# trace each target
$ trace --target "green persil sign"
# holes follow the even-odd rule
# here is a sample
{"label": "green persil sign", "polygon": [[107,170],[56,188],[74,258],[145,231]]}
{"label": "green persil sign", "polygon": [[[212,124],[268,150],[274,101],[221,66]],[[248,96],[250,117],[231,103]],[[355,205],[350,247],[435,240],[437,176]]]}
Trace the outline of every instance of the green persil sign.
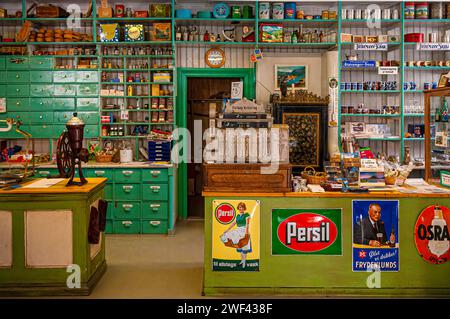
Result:
{"label": "green persil sign", "polygon": [[272,255],[342,255],[342,209],[272,209]]}
{"label": "green persil sign", "polygon": [[450,188],[450,172],[442,170],[440,173],[440,178],[441,184],[442,186]]}

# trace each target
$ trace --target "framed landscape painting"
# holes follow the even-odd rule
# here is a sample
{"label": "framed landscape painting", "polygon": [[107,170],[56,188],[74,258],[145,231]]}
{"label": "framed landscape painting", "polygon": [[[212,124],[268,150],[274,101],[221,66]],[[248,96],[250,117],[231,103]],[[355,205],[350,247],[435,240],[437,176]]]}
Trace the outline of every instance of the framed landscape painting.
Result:
{"label": "framed landscape painting", "polygon": [[293,86],[295,90],[300,89],[307,89],[308,87],[307,78],[308,80],[308,70],[307,66],[303,65],[275,65],[275,89],[278,90],[280,89],[280,84],[282,81],[286,81],[287,87],[289,90]]}

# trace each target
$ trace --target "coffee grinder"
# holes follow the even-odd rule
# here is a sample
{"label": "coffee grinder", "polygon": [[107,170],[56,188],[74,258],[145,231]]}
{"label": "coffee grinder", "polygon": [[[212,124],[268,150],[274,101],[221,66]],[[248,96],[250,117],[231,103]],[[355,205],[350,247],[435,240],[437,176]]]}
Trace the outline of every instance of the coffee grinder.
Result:
{"label": "coffee grinder", "polygon": [[[87,149],[82,147],[84,131],[84,127],[85,125],[82,120],[77,117],[77,113],[73,113],[73,116],[66,124],[67,131],[64,131],[58,139],[56,157],[58,169],[61,177],[70,178],[66,186],[76,185],[81,186],[87,183],[87,180],[84,178],[81,167],[81,161],[87,163],[89,155]],[[78,170],[80,181],[74,181],[76,165],[78,166]]]}

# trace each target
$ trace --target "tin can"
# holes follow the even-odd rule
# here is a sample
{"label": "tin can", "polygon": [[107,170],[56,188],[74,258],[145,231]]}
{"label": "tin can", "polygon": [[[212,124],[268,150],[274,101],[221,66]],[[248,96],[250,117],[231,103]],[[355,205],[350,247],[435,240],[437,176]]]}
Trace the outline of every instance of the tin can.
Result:
{"label": "tin can", "polygon": [[430,83],[426,82],[425,81],[423,88],[425,90],[429,90],[430,88]]}
{"label": "tin can", "polygon": [[349,82],[346,82],[345,85],[345,90],[351,90],[351,85],[353,85]]}
{"label": "tin can", "polygon": [[118,17],[124,17],[125,12],[125,8],[124,5],[120,4],[116,4],[115,7],[115,16]]}
{"label": "tin can", "polygon": [[362,17],[362,10],[360,9],[355,9],[354,12],[354,18],[357,19],[361,19]]}
{"label": "tin can", "polygon": [[272,18],[275,19],[284,19],[284,3],[280,2],[276,2],[278,3],[273,3],[272,8]]}
{"label": "tin can", "polygon": [[289,2],[284,4],[284,18],[287,19],[295,19],[296,17],[296,6],[294,2]]}
{"label": "tin can", "polygon": [[340,87],[341,90],[346,90],[346,82],[341,82]]}
{"label": "tin can", "polygon": [[414,19],[415,17],[415,3],[413,2],[405,2],[404,11],[404,18],[407,19]]}
{"label": "tin can", "polygon": [[343,114],[347,114],[348,112],[348,107],[346,106],[342,106],[341,109],[341,113]]}
{"label": "tin can", "polygon": [[296,18],[299,19],[304,19],[305,14],[304,11],[305,10],[297,10],[296,13]]}
{"label": "tin can", "polygon": [[127,17],[131,18],[132,16],[132,12],[131,8],[127,8],[126,11],[126,13]]}
{"label": "tin can", "polygon": [[428,2],[417,2],[419,3],[415,3],[415,18],[418,19],[428,19],[429,12],[428,11]]}
{"label": "tin can", "polygon": [[341,12],[341,18],[343,19],[347,19],[347,9],[342,9]]}
{"label": "tin can", "polygon": [[382,19],[387,19],[385,20],[391,19],[391,10],[389,9],[383,9],[382,14]]}
{"label": "tin can", "polygon": [[444,6],[443,3],[439,2],[434,2],[430,4],[431,10],[431,19],[442,19],[444,14],[443,13]]}
{"label": "tin can", "polygon": [[329,11],[327,10],[323,10],[322,13],[322,19],[327,19],[325,20],[329,19]]}
{"label": "tin can", "polygon": [[358,83],[356,82],[352,82],[351,85],[351,90],[358,90]]}
{"label": "tin can", "polygon": [[260,20],[261,19],[270,19],[270,4],[267,2],[263,2],[259,4],[259,12],[258,12]]}
{"label": "tin can", "polygon": [[363,83],[361,82],[360,81],[357,85],[357,90],[363,90]]}
{"label": "tin can", "polygon": [[450,19],[450,3],[448,3],[447,6],[447,11],[446,9],[447,15],[447,19]]}

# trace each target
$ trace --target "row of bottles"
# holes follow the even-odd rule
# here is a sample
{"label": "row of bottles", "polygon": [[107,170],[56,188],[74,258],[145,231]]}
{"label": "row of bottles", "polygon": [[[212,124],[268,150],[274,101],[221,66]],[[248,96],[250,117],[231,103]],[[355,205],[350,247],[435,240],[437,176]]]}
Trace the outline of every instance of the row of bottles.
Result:
{"label": "row of bottles", "polygon": [[286,31],[284,33],[284,43],[317,43],[332,42],[336,42],[336,32],[332,31],[314,30],[303,30],[303,26],[301,24],[299,29],[292,32]]}
{"label": "row of bottles", "polygon": [[104,46],[103,51],[103,55],[126,55],[130,56],[135,55],[173,55],[174,51],[172,47],[165,47],[157,48],[148,46],[146,47],[119,47],[117,46],[113,48]]}

